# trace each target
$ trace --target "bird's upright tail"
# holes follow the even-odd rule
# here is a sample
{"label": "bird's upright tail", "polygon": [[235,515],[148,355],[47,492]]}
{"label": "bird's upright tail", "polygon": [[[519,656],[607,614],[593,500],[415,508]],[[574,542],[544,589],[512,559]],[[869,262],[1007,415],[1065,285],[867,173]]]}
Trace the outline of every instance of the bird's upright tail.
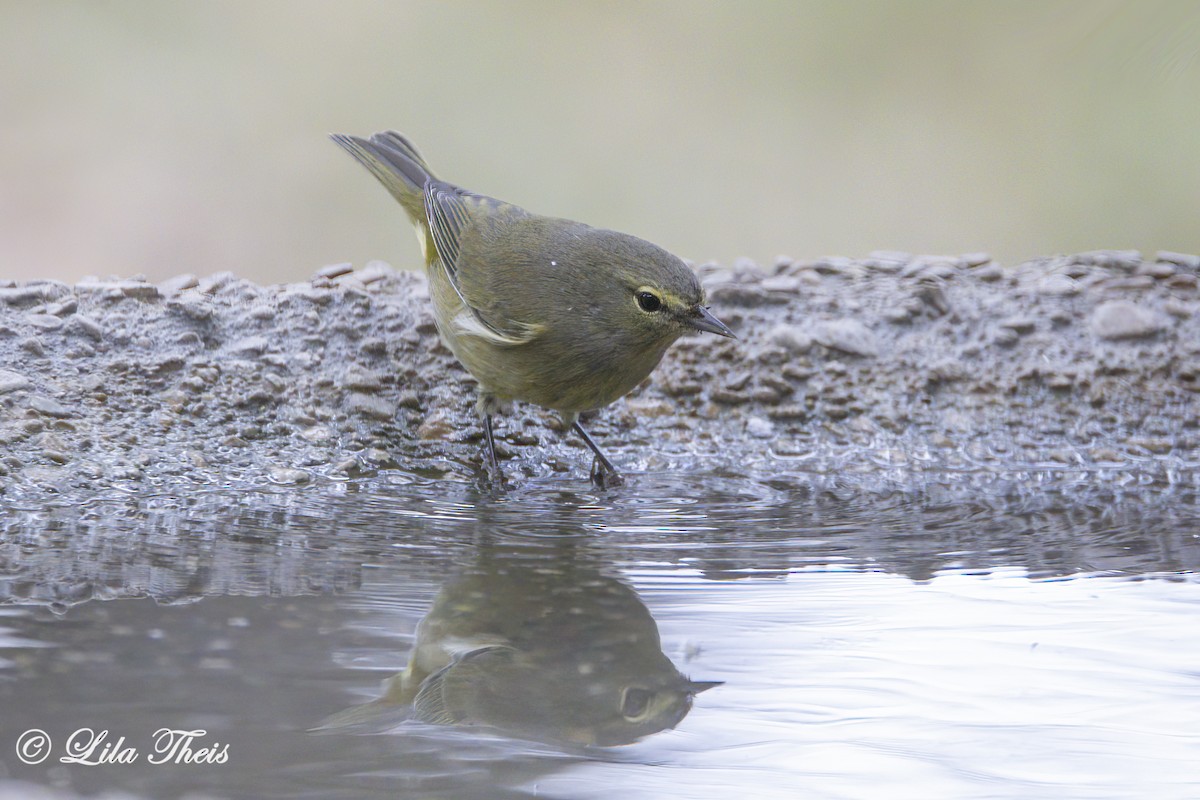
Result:
{"label": "bird's upright tail", "polygon": [[427,181],[436,179],[413,144],[399,132],[387,131],[372,135],[369,139],[341,134],[331,134],[331,139],[348,152],[374,175],[403,207],[415,226],[423,249],[429,255],[427,244],[431,240],[424,202],[424,187]]}

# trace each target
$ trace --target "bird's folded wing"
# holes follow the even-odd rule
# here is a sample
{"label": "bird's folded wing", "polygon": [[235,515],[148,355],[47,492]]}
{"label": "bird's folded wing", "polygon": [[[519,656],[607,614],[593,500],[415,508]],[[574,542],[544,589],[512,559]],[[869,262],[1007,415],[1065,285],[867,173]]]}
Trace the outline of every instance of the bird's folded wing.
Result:
{"label": "bird's folded wing", "polygon": [[448,281],[464,305],[464,314],[455,323],[462,333],[482,337],[498,345],[519,345],[532,340],[541,332],[542,326],[515,320],[498,318],[481,307],[483,303],[472,300],[464,290],[459,276],[461,241],[464,231],[471,226],[473,213],[486,213],[486,207],[502,205],[497,201],[466,191],[448,183],[432,180],[426,183],[424,190],[426,213],[433,242]]}

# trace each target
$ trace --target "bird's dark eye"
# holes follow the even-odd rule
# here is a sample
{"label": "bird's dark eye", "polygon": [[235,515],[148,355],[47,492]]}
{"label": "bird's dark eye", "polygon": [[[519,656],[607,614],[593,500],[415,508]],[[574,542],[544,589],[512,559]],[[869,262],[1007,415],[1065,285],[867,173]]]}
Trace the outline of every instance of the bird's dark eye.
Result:
{"label": "bird's dark eye", "polygon": [[635,295],[640,308],[647,313],[651,313],[659,311],[663,305],[661,299],[654,293],[647,291],[640,291]]}
{"label": "bird's dark eye", "polygon": [[622,703],[622,715],[628,718],[633,718],[638,717],[646,712],[653,694],[648,690],[636,687],[629,687],[625,691]]}

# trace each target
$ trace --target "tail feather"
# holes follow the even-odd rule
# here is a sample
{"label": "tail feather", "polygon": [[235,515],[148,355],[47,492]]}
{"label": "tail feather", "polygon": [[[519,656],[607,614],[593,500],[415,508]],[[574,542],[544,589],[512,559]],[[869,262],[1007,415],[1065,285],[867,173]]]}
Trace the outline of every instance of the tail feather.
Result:
{"label": "tail feather", "polygon": [[333,133],[330,138],[369,170],[404,208],[414,223],[425,226],[423,191],[426,182],[434,177],[417,150],[405,137],[393,131],[374,134],[370,139]]}
{"label": "tail feather", "polygon": [[370,137],[370,143],[395,151],[420,167],[429,178],[434,178],[433,174],[415,146],[408,138],[396,131],[387,131],[378,133]]}
{"label": "tail feather", "polygon": [[370,139],[340,134],[331,134],[330,138],[368,169],[403,207],[413,224],[423,253],[428,265],[437,256],[432,244],[432,236],[425,208],[424,191],[426,183],[435,177],[413,144],[400,133],[392,131],[373,134]]}

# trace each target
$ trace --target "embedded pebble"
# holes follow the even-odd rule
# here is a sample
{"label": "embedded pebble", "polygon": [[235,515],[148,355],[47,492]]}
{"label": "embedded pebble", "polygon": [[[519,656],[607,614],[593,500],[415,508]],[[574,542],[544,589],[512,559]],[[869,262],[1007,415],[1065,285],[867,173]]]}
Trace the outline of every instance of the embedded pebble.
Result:
{"label": "embedded pebble", "polygon": [[771,407],[767,412],[768,418],[783,421],[806,421],[811,415],[810,410],[803,405],[795,403],[789,403]]}
{"label": "embedded pebble", "polygon": [[334,434],[327,426],[315,425],[304,429],[299,433],[303,438],[312,443],[320,444],[328,442],[334,439]]}
{"label": "embedded pebble", "polygon": [[167,307],[185,317],[198,322],[204,322],[210,320],[216,311],[199,292],[188,290],[181,293],[167,302]]}
{"label": "embedded pebble", "polygon": [[879,272],[892,273],[898,272],[912,261],[914,257],[911,253],[900,251],[878,250],[869,253],[864,262],[871,269]]}
{"label": "embedded pebble", "polygon": [[1186,303],[1174,298],[1168,298],[1163,305],[1164,310],[1173,316],[1183,319],[1191,317],[1197,310],[1195,304]]}
{"label": "embedded pebble", "polygon": [[255,356],[260,355],[268,349],[269,343],[265,337],[261,336],[249,336],[238,340],[228,347],[230,351],[237,354]]}
{"label": "embedded pebble", "polygon": [[1077,254],[1072,258],[1076,263],[1100,266],[1122,270],[1126,272],[1133,272],[1142,262],[1141,253],[1136,250],[1096,250]]}
{"label": "embedded pebble", "polygon": [[822,321],[813,328],[813,337],[820,345],[846,353],[863,357],[875,357],[880,353],[880,347],[878,337],[858,319],[845,318],[834,320]]}
{"label": "embedded pebble", "polygon": [[999,323],[1000,327],[1007,328],[1018,334],[1027,334],[1036,329],[1036,322],[1028,317],[1016,316],[1006,318]]}
{"label": "embedded pebble", "polygon": [[70,293],[70,288],[64,283],[56,281],[34,281],[22,286],[0,288],[0,302],[6,303],[13,306],[29,306],[57,301]]}
{"label": "embedded pebble", "polygon": [[849,274],[857,271],[857,266],[853,259],[835,256],[827,256],[811,262],[811,268],[815,271],[823,275],[838,275]]}
{"label": "embedded pebble", "polygon": [[287,485],[296,485],[310,482],[312,478],[311,474],[303,470],[299,469],[284,467],[275,467],[270,469],[269,476],[271,481],[278,484]]}
{"label": "embedded pebble", "polygon": [[329,303],[332,299],[332,295],[328,289],[324,289],[309,285],[299,285],[287,287],[284,299],[296,298],[304,300],[315,305],[323,306]]}
{"label": "embedded pebble", "polygon": [[78,303],[76,299],[72,297],[60,302],[51,303],[46,306],[46,313],[59,317],[68,316],[75,313],[78,308]]}
{"label": "embedded pebble", "polygon": [[457,430],[457,426],[445,409],[438,408],[431,412],[422,422],[418,428],[417,433],[419,438],[426,441],[447,439]]}
{"label": "embedded pebble", "polygon": [[199,280],[196,285],[197,291],[204,294],[215,294],[237,280],[233,272],[226,271],[222,271]]}
{"label": "embedded pebble", "polygon": [[75,412],[53,399],[42,395],[34,395],[29,400],[28,404],[30,409],[44,415],[60,418],[65,418],[73,416]]}
{"label": "embedded pebble", "polygon": [[184,273],[165,280],[158,284],[159,288],[163,294],[175,294],[188,289],[196,288],[199,284],[199,280],[194,274]]}
{"label": "embedded pebble", "polygon": [[716,304],[754,308],[768,302],[768,294],[760,285],[748,285],[737,283],[724,283],[716,286],[707,293],[709,301]]}
{"label": "embedded pebble", "polygon": [[363,284],[369,286],[378,282],[390,275],[396,272],[391,266],[384,262],[378,261],[372,261],[367,263],[363,270],[359,271],[357,275],[358,280]]}
{"label": "embedded pebble", "polygon": [[98,480],[104,477],[104,469],[102,465],[92,461],[84,460],[76,463],[75,468],[77,473],[90,480]]}
{"label": "embedded pebble", "polygon": [[71,324],[71,328],[84,334],[97,341],[102,341],[104,334],[103,326],[89,316],[81,314],[76,314],[72,319]]}
{"label": "embedded pebble", "polygon": [[915,293],[915,297],[932,311],[936,317],[950,313],[951,307],[943,287],[940,282],[923,281]]}
{"label": "embedded pebble", "polygon": [[1078,294],[1083,290],[1078,281],[1064,274],[1051,274],[1042,280],[1038,286],[1038,290],[1041,294],[1051,296],[1072,296]]}
{"label": "embedded pebble", "polygon": [[769,271],[770,275],[779,275],[788,271],[796,261],[792,257],[782,254],[776,256]]}
{"label": "embedded pebble", "polygon": [[1177,267],[1195,272],[1200,272],[1200,255],[1179,253],[1170,251],[1158,251],[1156,255],[1156,261],[1171,264]]}
{"label": "embedded pebble", "polygon": [[765,337],[767,341],[782,347],[790,353],[804,353],[811,349],[813,342],[813,337],[801,326],[783,323],[775,326],[769,331]]}
{"label": "embedded pebble", "polygon": [[326,265],[315,272],[313,278],[320,278],[331,279],[349,273],[353,271],[353,265],[349,262]]}
{"label": "embedded pebble", "polygon": [[367,337],[360,342],[358,348],[359,352],[366,355],[377,356],[381,356],[387,354],[387,342],[381,338],[375,337]]}
{"label": "embedded pebble", "polygon": [[406,389],[399,394],[397,401],[397,405],[402,408],[415,409],[420,409],[423,405],[421,395],[411,389]]}
{"label": "embedded pebble", "polygon": [[1010,328],[1002,327],[993,336],[993,343],[1001,347],[1010,347],[1016,344],[1019,340],[1019,336],[1018,332]]}
{"label": "embedded pebble", "polygon": [[394,459],[390,452],[382,448],[377,447],[373,447],[366,450],[363,455],[368,462],[377,465],[381,465],[394,462]]}
{"label": "embedded pebble", "polygon": [[383,388],[383,379],[381,375],[375,372],[352,367],[344,375],[342,383],[345,387],[364,392],[377,392]]}
{"label": "embedded pebble", "polygon": [[354,392],[347,397],[346,408],[349,412],[365,418],[382,421],[389,421],[393,419],[397,412],[396,404],[378,396]]}
{"label": "embedded pebble", "polygon": [[924,264],[915,272],[915,276],[927,280],[937,280],[944,281],[952,279],[957,275],[959,266],[956,261],[939,261],[941,260]]}
{"label": "embedded pebble", "polygon": [[1156,455],[1164,455],[1170,453],[1176,445],[1172,439],[1163,437],[1135,436],[1127,439],[1126,444],[1131,447],[1141,449]]}
{"label": "embedded pebble", "polygon": [[39,287],[26,286],[28,287],[0,288],[0,301],[13,306],[33,305],[44,302],[46,298]]}
{"label": "embedded pebble", "polygon": [[974,271],[973,276],[978,280],[991,283],[1001,280],[1004,276],[1003,270],[998,266],[994,264],[987,264]]}
{"label": "embedded pebble", "polygon": [[146,301],[161,298],[161,292],[156,285],[142,282],[132,281],[96,282],[81,282],[74,287],[77,292],[88,293],[92,292],[101,293],[110,297],[127,297]]}
{"label": "embedded pebble", "polygon": [[1155,279],[1148,275],[1134,275],[1134,276],[1114,278],[1106,280],[1102,283],[1102,288],[1108,290],[1139,291],[1149,289],[1153,287],[1155,283]]}
{"label": "embedded pebble", "polygon": [[63,320],[59,317],[48,314],[32,313],[26,315],[25,320],[34,327],[44,331],[52,331],[61,328],[63,324]]}
{"label": "embedded pebble", "polygon": [[802,288],[802,282],[794,276],[782,275],[764,278],[759,285],[765,290],[771,292],[796,293]]}
{"label": "embedded pebble", "polygon": [[651,400],[643,398],[630,398],[625,403],[627,410],[637,418],[654,418],[667,417],[675,414],[676,408],[671,404],[662,400]]}
{"label": "embedded pebble", "polygon": [[757,416],[753,416],[747,419],[746,430],[749,435],[758,438],[769,438],[775,435],[774,426],[770,420]]}
{"label": "embedded pebble", "polygon": [[1090,329],[1098,338],[1115,340],[1140,338],[1152,336],[1163,330],[1166,325],[1164,318],[1156,312],[1129,300],[1114,300],[1102,303],[1094,309],[1089,320]]}
{"label": "embedded pebble", "polygon": [[960,257],[961,262],[968,268],[975,268],[983,266],[990,263],[992,259],[991,255],[985,252],[976,252],[974,253],[965,254]]}
{"label": "embedded pebble", "polygon": [[1145,275],[1157,279],[1165,279],[1173,276],[1176,272],[1176,267],[1172,264],[1161,261],[1147,262],[1140,265],[1135,272],[1135,275]]}
{"label": "embedded pebble", "polygon": [[12,370],[0,369],[0,395],[28,388],[32,385],[31,381],[25,376]]}

